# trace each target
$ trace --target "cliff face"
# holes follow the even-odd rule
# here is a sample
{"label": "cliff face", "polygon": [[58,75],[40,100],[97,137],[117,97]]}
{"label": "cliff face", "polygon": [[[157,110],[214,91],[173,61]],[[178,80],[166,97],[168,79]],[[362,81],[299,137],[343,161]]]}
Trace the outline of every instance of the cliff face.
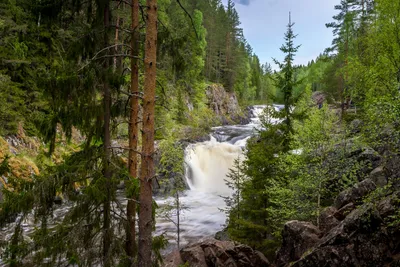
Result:
{"label": "cliff face", "polygon": [[223,125],[230,124],[244,124],[248,123],[248,119],[243,113],[239,105],[238,100],[234,92],[226,92],[223,86],[219,84],[212,84],[206,88],[207,103],[209,107],[220,119]]}

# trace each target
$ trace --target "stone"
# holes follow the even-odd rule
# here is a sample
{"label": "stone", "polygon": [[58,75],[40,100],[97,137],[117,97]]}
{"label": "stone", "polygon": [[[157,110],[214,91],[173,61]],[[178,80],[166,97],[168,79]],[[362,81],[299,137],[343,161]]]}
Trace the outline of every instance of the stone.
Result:
{"label": "stone", "polygon": [[343,266],[391,266],[396,263],[396,256],[399,252],[397,247],[400,243],[400,231],[399,227],[390,227],[388,219],[398,210],[400,205],[398,199],[400,191],[387,197],[376,204],[366,203],[354,210],[337,226],[324,236],[318,244],[304,255],[301,259],[291,265],[294,267]]}
{"label": "stone", "polygon": [[352,187],[340,193],[337,197],[335,201],[335,208],[339,209],[346,205],[347,204],[352,202],[355,203],[371,192],[376,189],[376,185],[375,184],[372,180],[368,178],[356,184]]}
{"label": "stone", "polygon": [[344,220],[349,213],[355,209],[356,209],[356,207],[354,203],[348,203],[340,209],[334,214],[335,218],[339,220],[340,221]]}
{"label": "stone", "polygon": [[226,230],[221,230],[223,231],[219,231],[215,234],[214,238],[217,240],[224,241],[231,241],[228,234]]}
{"label": "stone", "polygon": [[189,262],[191,267],[206,267],[208,266],[206,261],[205,254],[203,250],[200,246],[191,246],[193,247],[188,247],[181,250],[180,253],[182,260],[184,263]]}
{"label": "stone", "polygon": [[162,267],[174,267],[179,266],[184,264],[184,263],[181,257],[179,250],[177,250],[167,255],[167,256],[163,261]]}
{"label": "stone", "polygon": [[283,241],[282,246],[278,252],[277,256],[276,265],[279,266],[285,266],[286,264],[300,259],[303,254],[308,250],[317,244],[320,240],[322,233],[316,226],[309,222],[294,221],[290,221],[285,224],[282,234]]}
{"label": "stone", "polygon": [[382,187],[386,185],[387,185],[388,182],[386,176],[384,169],[382,166],[380,166],[376,168],[370,173],[369,177],[378,187]]}
{"label": "stone", "polygon": [[320,216],[319,219],[319,227],[321,231],[325,233],[327,232],[338,225],[340,223],[338,219],[335,216],[336,212],[337,214],[337,209],[333,207],[327,207],[322,211]]}
{"label": "stone", "polygon": [[245,245],[237,244],[231,241],[221,241],[214,239],[208,239],[204,241],[190,245],[180,250],[179,255],[177,255],[176,251],[166,257],[162,266],[165,267],[178,267],[178,266],[186,263],[192,267],[206,267],[210,266],[215,267],[267,267],[271,266],[266,257],[260,251],[255,251],[251,248]]}

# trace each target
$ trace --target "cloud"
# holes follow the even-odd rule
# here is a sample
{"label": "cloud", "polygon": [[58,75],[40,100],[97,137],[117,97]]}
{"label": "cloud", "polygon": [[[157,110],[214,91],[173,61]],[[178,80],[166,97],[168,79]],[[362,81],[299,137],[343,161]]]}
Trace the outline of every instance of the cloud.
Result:
{"label": "cloud", "polygon": [[250,1],[252,0],[235,0],[236,3],[243,5],[249,6],[250,5]]}

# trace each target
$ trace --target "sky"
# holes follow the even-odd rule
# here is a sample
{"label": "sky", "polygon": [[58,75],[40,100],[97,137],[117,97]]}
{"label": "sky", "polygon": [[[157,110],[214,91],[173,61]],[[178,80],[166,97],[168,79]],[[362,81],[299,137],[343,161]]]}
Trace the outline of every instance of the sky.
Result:
{"label": "sky", "polygon": [[[235,7],[239,14],[242,28],[243,28],[245,37],[262,63],[268,62],[276,68],[272,63],[272,57],[282,60],[284,56],[279,49],[282,45],[284,36],[289,19],[289,12],[291,12],[292,22],[295,22],[294,31],[298,35],[295,40],[295,44],[301,44],[295,60],[295,64],[305,64],[314,59],[328,47],[330,46],[333,38],[332,29],[325,28],[325,23],[333,21],[332,17],[338,12],[334,10],[334,6],[340,3],[340,0],[235,0]],[[228,0],[221,0],[226,5]]]}

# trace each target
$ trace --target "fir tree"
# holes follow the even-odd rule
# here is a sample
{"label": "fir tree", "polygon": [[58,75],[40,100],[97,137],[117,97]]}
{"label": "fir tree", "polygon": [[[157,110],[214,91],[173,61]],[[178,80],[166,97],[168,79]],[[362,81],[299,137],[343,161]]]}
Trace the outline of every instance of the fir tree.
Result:
{"label": "fir tree", "polygon": [[281,112],[278,113],[278,118],[283,119],[282,128],[284,137],[283,144],[287,152],[289,149],[291,136],[293,133],[293,121],[296,117],[294,110],[296,104],[300,96],[294,94],[295,87],[301,84],[301,81],[297,81],[295,73],[296,69],[294,65],[294,58],[300,46],[301,45],[295,46],[294,41],[297,35],[294,34],[293,29],[294,24],[291,20],[291,16],[289,13],[289,23],[287,26],[287,31],[284,38],[285,42],[280,49],[285,55],[284,61],[280,62],[274,59],[275,64],[279,65],[280,73],[276,72],[275,82],[275,86],[282,92],[283,96],[283,101],[284,107]]}

